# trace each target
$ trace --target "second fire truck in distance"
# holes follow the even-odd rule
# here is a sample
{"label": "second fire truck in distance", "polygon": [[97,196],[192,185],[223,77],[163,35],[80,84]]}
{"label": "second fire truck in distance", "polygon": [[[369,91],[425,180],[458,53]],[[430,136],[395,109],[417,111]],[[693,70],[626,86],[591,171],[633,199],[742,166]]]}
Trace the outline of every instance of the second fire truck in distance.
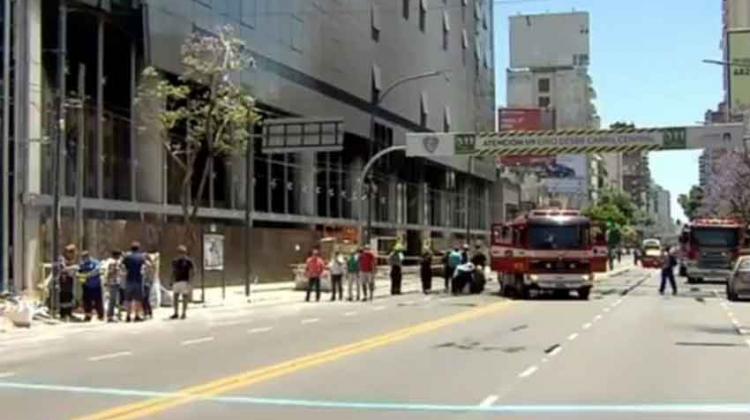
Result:
{"label": "second fire truck in distance", "polygon": [[703,281],[705,279],[719,279],[726,280],[731,274],[734,263],[738,257],[742,253],[748,239],[747,230],[745,224],[735,219],[713,219],[705,218],[694,220],[684,226],[680,237],[681,251],[684,267],[681,271],[686,275],[690,283]]}
{"label": "second fire truck in distance", "polygon": [[576,291],[579,298],[588,299],[593,283],[594,273],[606,271],[608,252],[605,233],[591,224],[591,220],[576,210],[543,209],[532,211],[517,218],[511,223],[493,226],[492,238],[491,263],[492,269],[497,272],[503,294],[527,298],[532,290],[543,291]]}

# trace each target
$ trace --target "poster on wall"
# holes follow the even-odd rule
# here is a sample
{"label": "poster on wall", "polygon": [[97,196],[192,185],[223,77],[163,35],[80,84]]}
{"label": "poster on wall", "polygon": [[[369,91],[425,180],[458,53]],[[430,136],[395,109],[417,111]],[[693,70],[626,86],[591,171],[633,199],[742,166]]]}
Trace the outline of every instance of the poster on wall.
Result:
{"label": "poster on wall", "polygon": [[203,239],[203,261],[204,269],[208,271],[224,271],[224,235],[220,234],[211,234],[204,234]]}

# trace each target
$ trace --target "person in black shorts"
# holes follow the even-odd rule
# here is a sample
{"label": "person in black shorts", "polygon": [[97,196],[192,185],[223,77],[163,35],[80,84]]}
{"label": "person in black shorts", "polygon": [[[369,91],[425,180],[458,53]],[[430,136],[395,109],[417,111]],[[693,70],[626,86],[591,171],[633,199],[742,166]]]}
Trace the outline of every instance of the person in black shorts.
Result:
{"label": "person in black shorts", "polygon": [[188,255],[187,248],[183,245],[179,245],[177,249],[178,256],[172,261],[172,289],[173,295],[174,313],[171,319],[178,319],[179,311],[179,305],[180,297],[182,297],[182,319],[186,319],[186,310],[192,295],[191,279],[194,271],[194,264]]}
{"label": "person in black shorts", "polygon": [[144,267],[149,263],[144,253],[140,251],[140,243],[135,241],[131,244],[130,253],[123,258],[122,264],[126,273],[124,298],[126,307],[126,322],[131,322],[131,313],[135,313],[135,321],[139,322],[144,319],[139,315],[142,313],[143,289],[144,285],[143,280]]}

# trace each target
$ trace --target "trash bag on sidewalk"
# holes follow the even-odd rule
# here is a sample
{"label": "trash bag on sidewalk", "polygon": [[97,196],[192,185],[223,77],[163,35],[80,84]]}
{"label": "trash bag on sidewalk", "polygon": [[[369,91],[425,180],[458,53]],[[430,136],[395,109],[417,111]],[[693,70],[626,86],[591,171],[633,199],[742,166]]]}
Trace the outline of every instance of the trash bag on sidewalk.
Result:
{"label": "trash bag on sidewalk", "polygon": [[173,296],[171,291],[165,287],[160,283],[158,285],[158,289],[155,286],[152,290],[155,294],[157,289],[158,291],[158,301],[161,307],[171,307],[173,304]]}
{"label": "trash bag on sidewalk", "polygon": [[23,327],[27,328],[31,327],[31,323],[34,315],[35,310],[33,305],[25,300],[22,300],[10,306],[5,312],[6,317],[10,320],[15,327]]}

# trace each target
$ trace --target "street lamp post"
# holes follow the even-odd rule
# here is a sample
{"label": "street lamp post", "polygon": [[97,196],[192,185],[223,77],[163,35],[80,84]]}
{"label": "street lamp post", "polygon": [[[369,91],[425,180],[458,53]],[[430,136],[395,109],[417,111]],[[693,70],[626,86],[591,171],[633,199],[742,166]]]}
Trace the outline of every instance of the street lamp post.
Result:
{"label": "street lamp post", "polygon": [[[442,75],[447,76],[448,72],[444,70],[436,70],[404,77],[395,81],[384,89],[382,94],[375,93],[375,97],[372,105],[370,109],[370,120],[369,124],[370,138],[370,150],[373,151],[375,140],[375,114],[376,110],[390,92],[399,86],[407,82],[429,78]],[[388,153],[398,150],[404,150],[399,146],[395,146],[379,153],[371,157],[363,169],[360,181],[360,199],[364,194],[364,185],[366,181],[368,186],[367,197],[367,219],[365,239],[365,243],[369,243],[371,239],[372,227],[372,176],[368,174],[370,168],[376,160]],[[360,205],[360,219],[361,219],[364,207]]]}

